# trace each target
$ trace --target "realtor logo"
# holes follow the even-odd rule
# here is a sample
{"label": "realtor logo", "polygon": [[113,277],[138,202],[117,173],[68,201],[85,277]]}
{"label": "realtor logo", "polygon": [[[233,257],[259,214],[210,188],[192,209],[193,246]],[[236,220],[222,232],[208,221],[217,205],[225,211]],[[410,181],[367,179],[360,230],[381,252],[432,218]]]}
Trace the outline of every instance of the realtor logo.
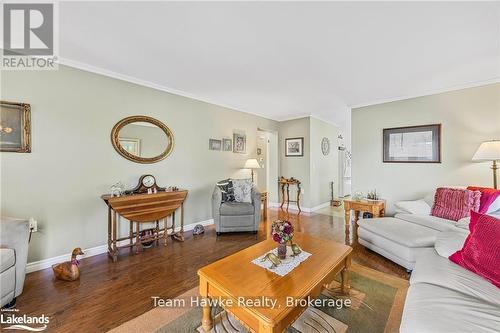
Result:
{"label": "realtor logo", "polygon": [[55,69],[55,27],[56,29],[55,20],[55,3],[3,3],[3,48],[2,69]]}

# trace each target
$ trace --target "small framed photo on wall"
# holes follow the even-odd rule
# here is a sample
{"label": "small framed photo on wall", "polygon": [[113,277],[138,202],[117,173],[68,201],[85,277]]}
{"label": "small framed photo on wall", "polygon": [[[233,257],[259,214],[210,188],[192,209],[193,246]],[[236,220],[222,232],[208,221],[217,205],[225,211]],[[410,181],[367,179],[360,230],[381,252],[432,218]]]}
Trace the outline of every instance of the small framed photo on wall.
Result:
{"label": "small framed photo on wall", "polygon": [[232,151],[232,139],[223,138],[222,141],[223,151]]}
{"label": "small framed photo on wall", "polygon": [[285,141],[285,156],[288,157],[299,157],[304,155],[303,146],[304,142],[304,138],[303,137],[299,137],[297,138],[286,138]]}
{"label": "small framed photo on wall", "polygon": [[426,125],[405,127],[387,128],[383,130],[383,163],[441,163],[441,124],[433,124],[431,125]]}
{"label": "small framed photo on wall", "polygon": [[209,150],[215,150],[220,151],[222,146],[222,141],[218,139],[209,139]]}
{"label": "small framed photo on wall", "polygon": [[246,135],[241,133],[233,133],[233,152],[236,153],[246,153]]}
{"label": "small framed photo on wall", "polygon": [[30,118],[31,110],[30,104],[1,101],[0,104],[0,151],[4,152],[31,153],[31,122]]}

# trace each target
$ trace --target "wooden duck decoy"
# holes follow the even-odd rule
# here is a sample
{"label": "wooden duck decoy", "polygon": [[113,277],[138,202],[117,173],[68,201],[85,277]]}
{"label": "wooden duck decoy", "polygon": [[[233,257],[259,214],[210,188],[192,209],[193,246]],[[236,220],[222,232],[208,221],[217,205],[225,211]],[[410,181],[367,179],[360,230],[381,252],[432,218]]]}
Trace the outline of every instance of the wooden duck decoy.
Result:
{"label": "wooden duck decoy", "polygon": [[79,265],[79,261],[76,257],[84,254],[79,246],[72,251],[71,260],[61,263],[52,265],[52,267],[55,277],[60,280],[69,281],[74,281],[79,279],[80,275],[80,271],[78,265]]}

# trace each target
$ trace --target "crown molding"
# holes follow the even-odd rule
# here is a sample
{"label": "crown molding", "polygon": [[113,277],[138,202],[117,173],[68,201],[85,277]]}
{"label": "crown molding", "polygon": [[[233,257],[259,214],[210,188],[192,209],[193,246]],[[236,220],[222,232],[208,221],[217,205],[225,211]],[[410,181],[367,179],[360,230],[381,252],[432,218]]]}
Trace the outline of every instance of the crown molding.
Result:
{"label": "crown molding", "polygon": [[217,102],[208,98],[176,89],[157,84],[150,81],[144,80],[131,76],[108,70],[84,63],[60,57],[58,61],[58,64],[107,77],[146,87],[160,91],[169,93],[217,106],[232,110],[233,111],[241,112],[249,114],[270,120],[279,122],[280,120],[249,111],[242,108]]}
{"label": "crown molding", "polygon": [[493,84],[500,83],[500,77],[497,77],[486,80],[472,82],[464,84],[451,86],[446,88],[433,89],[416,94],[404,95],[396,97],[389,98],[377,100],[370,102],[351,105],[349,107],[351,110],[354,109],[381,104],[410,99],[428,96],[443,93],[456,91],[464,89],[478,87]]}

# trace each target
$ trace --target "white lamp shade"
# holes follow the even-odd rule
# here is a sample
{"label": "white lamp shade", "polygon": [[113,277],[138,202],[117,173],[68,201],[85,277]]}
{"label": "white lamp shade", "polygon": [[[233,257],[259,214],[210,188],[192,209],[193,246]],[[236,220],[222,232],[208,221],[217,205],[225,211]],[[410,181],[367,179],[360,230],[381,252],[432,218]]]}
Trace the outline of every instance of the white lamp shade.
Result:
{"label": "white lamp shade", "polygon": [[489,161],[500,160],[500,140],[491,140],[493,141],[488,141],[481,143],[481,144],[474,155],[472,159],[472,160],[477,161]]}
{"label": "white lamp shade", "polygon": [[244,167],[244,168],[249,169],[256,169],[261,168],[260,164],[258,163],[257,159],[248,159],[245,164]]}

